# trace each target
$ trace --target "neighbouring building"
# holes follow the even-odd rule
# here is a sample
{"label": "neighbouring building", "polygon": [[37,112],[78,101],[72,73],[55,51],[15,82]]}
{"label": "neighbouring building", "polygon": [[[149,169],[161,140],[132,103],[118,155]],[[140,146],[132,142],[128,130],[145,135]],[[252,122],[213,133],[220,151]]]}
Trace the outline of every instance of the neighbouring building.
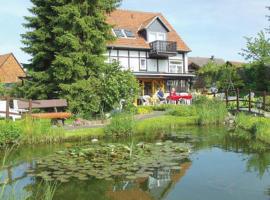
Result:
{"label": "neighbouring building", "polygon": [[8,53],[10,54],[0,55],[0,83],[8,84],[13,83],[19,82],[21,78],[26,76],[26,74],[21,65],[12,53]]}
{"label": "neighbouring building", "polygon": [[241,68],[245,66],[246,64],[247,63],[236,61],[227,61],[226,64],[237,68]]}
{"label": "neighbouring building", "polygon": [[188,63],[189,69],[189,73],[196,74],[197,71],[204,66],[210,62],[216,63],[217,65],[221,65],[225,64],[225,61],[224,60],[220,58],[216,58],[213,56],[209,58],[205,57],[189,57]]}
{"label": "neighbouring building", "polygon": [[170,24],[161,13],[157,13],[134,11],[122,10],[118,9],[108,15],[107,22],[113,26],[112,33],[116,36],[116,40],[107,45],[108,62],[119,61],[123,69],[132,71],[140,83],[141,89],[141,95],[153,95],[154,93],[159,87],[168,92],[171,87],[175,87],[178,92],[189,90],[194,74],[189,73],[188,64],[188,54],[191,50],[185,43]]}

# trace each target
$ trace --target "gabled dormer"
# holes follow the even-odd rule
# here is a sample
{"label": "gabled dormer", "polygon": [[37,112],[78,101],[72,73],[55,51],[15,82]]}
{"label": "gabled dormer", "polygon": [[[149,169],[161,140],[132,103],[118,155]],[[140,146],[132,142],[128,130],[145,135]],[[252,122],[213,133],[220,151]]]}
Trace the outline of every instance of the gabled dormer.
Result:
{"label": "gabled dormer", "polygon": [[158,40],[161,41],[167,41],[168,36],[167,35],[168,32],[170,32],[170,28],[165,24],[159,16],[156,16],[144,22],[139,29],[139,32],[143,33],[144,37],[145,35],[145,40],[150,43]]}
{"label": "gabled dormer", "polygon": [[171,31],[170,29],[163,21],[159,16],[155,16],[155,17],[149,19],[142,24],[139,29],[139,32],[149,44],[150,48],[150,50],[149,57],[154,58],[166,58],[170,57],[178,55],[177,54],[177,42],[175,41],[169,41],[168,39],[168,35]]}

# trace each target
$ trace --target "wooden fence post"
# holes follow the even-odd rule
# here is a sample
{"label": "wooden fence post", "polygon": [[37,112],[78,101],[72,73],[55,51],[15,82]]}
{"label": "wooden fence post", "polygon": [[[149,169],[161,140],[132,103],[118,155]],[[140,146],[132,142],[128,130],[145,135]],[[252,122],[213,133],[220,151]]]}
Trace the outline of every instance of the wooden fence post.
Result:
{"label": "wooden fence post", "polygon": [[6,120],[9,120],[10,113],[9,109],[10,105],[9,101],[10,103],[10,97],[7,96],[5,99],[6,101]]}
{"label": "wooden fence post", "polygon": [[225,90],[225,95],[226,103],[226,107],[228,107],[228,90]]}
{"label": "wooden fence post", "polygon": [[32,113],[32,99],[29,99],[29,115],[33,114]]}
{"label": "wooden fence post", "polygon": [[249,90],[249,100],[248,98],[249,104],[249,109],[248,107],[250,113],[251,111],[251,90]]}
{"label": "wooden fence post", "polygon": [[263,103],[262,108],[265,112],[266,108],[266,91],[264,91],[263,94]]}
{"label": "wooden fence post", "polygon": [[240,111],[239,100],[239,89],[238,87],[236,91],[237,95],[236,93],[237,97],[237,100],[236,98],[237,104],[237,111]]}

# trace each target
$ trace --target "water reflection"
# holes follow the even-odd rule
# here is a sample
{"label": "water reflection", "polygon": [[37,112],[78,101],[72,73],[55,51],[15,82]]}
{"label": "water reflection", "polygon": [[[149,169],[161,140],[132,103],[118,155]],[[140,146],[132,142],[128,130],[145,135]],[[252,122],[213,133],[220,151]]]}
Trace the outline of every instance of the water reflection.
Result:
{"label": "water reflection", "polygon": [[[180,194],[190,200],[197,199],[201,199],[198,193],[204,194],[210,199],[242,199],[238,196],[245,193],[249,195],[245,199],[267,199],[266,195],[270,196],[270,176],[269,172],[270,164],[270,155],[269,146],[253,139],[248,133],[244,132],[236,134],[227,132],[226,129],[218,127],[210,127],[200,128],[182,127],[180,131],[175,131],[171,134],[167,135],[161,134],[151,139],[148,136],[147,141],[165,140],[169,139],[179,142],[186,142],[192,144],[194,153],[191,160],[180,164],[181,169],[177,171],[166,168],[160,168],[155,170],[153,174],[146,178],[139,178],[133,181],[123,180],[115,180],[109,181],[92,178],[86,181],[80,181],[76,179],[69,182],[58,185],[55,195],[55,199],[76,200],[93,199],[97,200],[110,199],[118,200],[141,199],[178,199]],[[0,171],[0,182],[8,182],[7,194],[15,187],[17,198],[27,195],[32,199],[36,199],[39,195],[41,182],[36,178],[26,176],[26,170],[35,167],[35,159],[48,155],[73,144],[66,144],[62,145],[55,145],[45,146],[38,148],[28,147],[22,148],[13,153],[9,159],[8,166]],[[204,174],[206,181],[200,181],[204,169],[210,169]],[[133,138],[137,142],[142,141],[146,138]],[[220,194],[225,193],[222,197],[214,196],[215,192]],[[227,172],[232,165],[234,172]],[[241,177],[235,178],[241,173]],[[195,190],[193,194],[190,190]]]}

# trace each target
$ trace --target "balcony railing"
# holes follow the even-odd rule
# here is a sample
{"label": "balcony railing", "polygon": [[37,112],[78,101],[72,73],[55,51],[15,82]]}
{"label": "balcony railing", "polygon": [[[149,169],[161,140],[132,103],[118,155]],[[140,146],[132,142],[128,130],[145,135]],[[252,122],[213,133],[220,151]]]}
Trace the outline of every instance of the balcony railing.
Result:
{"label": "balcony railing", "polygon": [[176,56],[177,54],[177,44],[176,42],[168,41],[162,41],[158,40],[153,42],[152,42],[148,45],[150,45],[150,55],[148,56],[155,58],[167,58],[172,56]]}

